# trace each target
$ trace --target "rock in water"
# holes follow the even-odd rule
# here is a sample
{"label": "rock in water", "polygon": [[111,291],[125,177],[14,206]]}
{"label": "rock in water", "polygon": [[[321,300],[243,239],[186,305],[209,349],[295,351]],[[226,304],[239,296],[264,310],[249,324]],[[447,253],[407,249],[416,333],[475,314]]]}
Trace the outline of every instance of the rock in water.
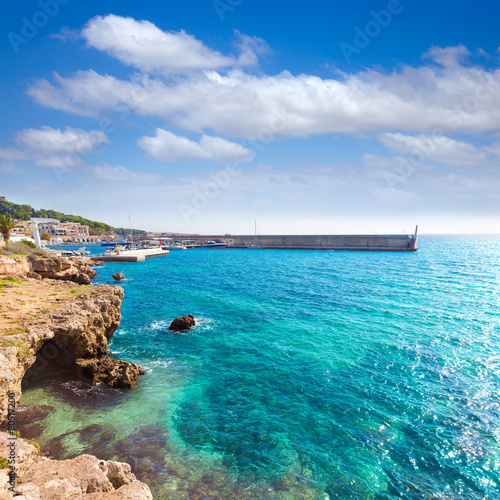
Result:
{"label": "rock in water", "polygon": [[169,327],[169,331],[182,331],[187,330],[195,326],[195,320],[193,314],[188,315],[183,317],[176,317]]}
{"label": "rock in water", "polygon": [[120,273],[114,273],[112,276],[115,280],[120,281],[120,280],[124,280],[125,278],[123,273],[119,272]]}
{"label": "rock in water", "polygon": [[76,359],[76,365],[81,369],[81,374],[92,379],[93,384],[104,382],[108,385],[115,388],[132,389],[136,387],[139,376],[146,374],[144,369],[137,364],[120,360],[115,360],[109,357],[102,359]]}

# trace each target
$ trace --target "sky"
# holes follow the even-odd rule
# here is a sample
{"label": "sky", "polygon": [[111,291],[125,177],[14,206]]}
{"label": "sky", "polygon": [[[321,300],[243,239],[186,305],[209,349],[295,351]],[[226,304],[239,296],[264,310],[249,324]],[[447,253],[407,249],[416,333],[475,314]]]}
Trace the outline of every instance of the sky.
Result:
{"label": "sky", "polygon": [[500,45],[500,3],[416,0],[271,2],[261,0],[135,1],[26,0],[9,4],[0,17],[0,194],[13,202],[74,214],[126,228],[131,217],[133,227],[149,230],[210,234],[253,234],[255,220],[261,234],[413,233],[416,224],[421,233],[500,233]]}

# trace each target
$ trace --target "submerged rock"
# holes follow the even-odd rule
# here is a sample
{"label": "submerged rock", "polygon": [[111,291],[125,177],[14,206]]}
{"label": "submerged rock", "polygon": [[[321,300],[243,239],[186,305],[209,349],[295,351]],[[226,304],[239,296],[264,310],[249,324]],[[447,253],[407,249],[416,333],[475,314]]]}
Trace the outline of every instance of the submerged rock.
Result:
{"label": "submerged rock", "polygon": [[124,280],[125,278],[123,273],[119,272],[120,273],[114,273],[112,276],[115,280],[120,281],[120,280]]}
{"label": "submerged rock", "polygon": [[167,442],[169,438],[167,431],[163,427],[157,426],[146,426],[141,428],[136,432],[117,442],[112,446],[116,456],[130,464],[132,471],[140,480],[152,485],[162,483],[162,479],[166,479],[168,472],[165,465],[165,458],[169,450]]}
{"label": "submerged rock", "polygon": [[53,407],[46,405],[33,406],[23,405],[19,405],[17,409],[16,418],[16,427],[20,432],[23,438],[30,439],[38,438],[43,432],[46,426],[44,419],[54,411]]}
{"label": "submerged rock", "polygon": [[120,360],[115,360],[108,357],[103,359],[77,359],[76,364],[80,369],[82,374],[87,377],[91,378],[94,385],[103,382],[114,388],[123,388],[132,389],[136,387],[139,376],[146,374],[144,369],[137,364]]}
{"label": "submerged rock", "polygon": [[190,314],[183,317],[176,317],[172,322],[169,327],[169,331],[182,331],[187,330],[195,326],[196,323],[193,314]]}

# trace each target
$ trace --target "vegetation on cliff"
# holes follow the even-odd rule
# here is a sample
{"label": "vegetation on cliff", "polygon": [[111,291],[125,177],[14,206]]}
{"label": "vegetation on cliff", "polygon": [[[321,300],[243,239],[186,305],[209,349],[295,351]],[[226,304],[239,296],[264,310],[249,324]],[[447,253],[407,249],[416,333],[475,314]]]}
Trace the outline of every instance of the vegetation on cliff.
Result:
{"label": "vegetation on cliff", "polygon": [[[32,218],[54,218],[64,222],[74,222],[89,226],[89,231],[90,235],[102,235],[115,233],[119,236],[125,236],[129,234],[130,230],[125,228],[114,228],[106,223],[91,220],[78,216],[65,214],[54,210],[46,209],[35,209],[29,205],[21,205],[10,202],[4,200],[0,200],[0,215],[9,215],[14,219],[22,221],[26,221]],[[132,229],[134,235],[145,235],[146,231],[136,229]]]}
{"label": "vegetation on cliff", "polygon": [[27,240],[23,242],[19,242],[9,243],[4,246],[0,247],[0,256],[5,255],[5,256],[16,255],[21,255],[26,256],[30,255],[38,257],[42,257],[46,255],[46,252],[42,249],[37,248],[36,246]]}

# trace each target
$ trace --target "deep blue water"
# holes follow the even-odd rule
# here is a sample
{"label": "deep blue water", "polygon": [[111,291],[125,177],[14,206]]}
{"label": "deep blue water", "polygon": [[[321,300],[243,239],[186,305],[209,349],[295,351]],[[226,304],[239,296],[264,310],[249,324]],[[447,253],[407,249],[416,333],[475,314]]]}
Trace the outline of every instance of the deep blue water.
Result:
{"label": "deep blue water", "polygon": [[[97,283],[114,283],[110,275],[120,270],[126,275],[122,322],[110,345],[115,356],[141,364],[148,371],[135,391],[116,391],[69,380],[43,380],[23,393],[23,404],[49,404],[51,411],[37,440],[57,457],[70,457],[85,451],[131,463],[138,476],[153,486],[156,499],[409,499],[499,499],[500,492],[500,237],[420,237],[418,253],[400,253],[193,249],[138,263],[110,263],[98,269]],[[169,334],[168,325],[175,316],[193,313],[199,325],[187,333]]]}

